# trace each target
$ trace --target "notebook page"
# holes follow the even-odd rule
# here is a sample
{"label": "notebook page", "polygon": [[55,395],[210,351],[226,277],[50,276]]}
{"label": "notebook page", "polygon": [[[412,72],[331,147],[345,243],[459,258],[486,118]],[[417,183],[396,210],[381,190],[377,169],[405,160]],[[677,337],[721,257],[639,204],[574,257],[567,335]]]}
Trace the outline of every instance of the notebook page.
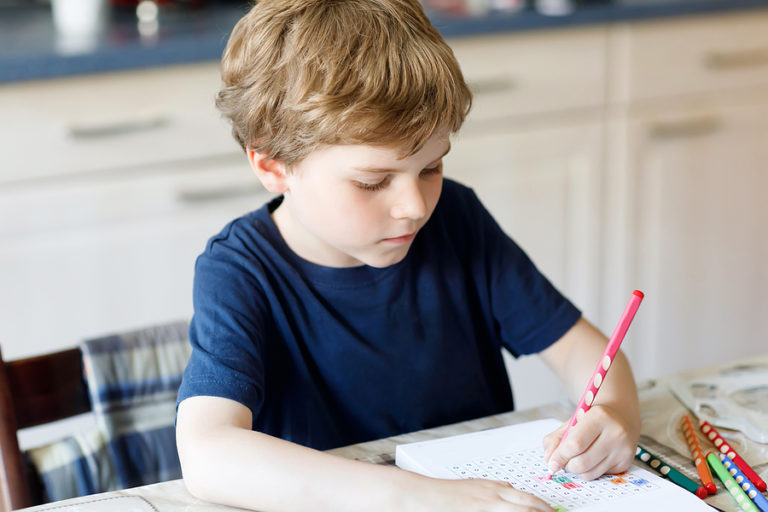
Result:
{"label": "notebook page", "polygon": [[572,474],[560,472],[550,480],[546,479],[547,469],[541,444],[543,437],[561,424],[558,420],[548,419],[433,440],[396,446],[396,466],[428,476],[451,479],[468,478],[484,478],[509,482],[516,488],[536,495],[559,511],[646,511],[655,506],[665,510],[712,510],[698,497],[649,471],[634,465],[627,472],[617,475],[606,475],[596,480],[587,482]]}

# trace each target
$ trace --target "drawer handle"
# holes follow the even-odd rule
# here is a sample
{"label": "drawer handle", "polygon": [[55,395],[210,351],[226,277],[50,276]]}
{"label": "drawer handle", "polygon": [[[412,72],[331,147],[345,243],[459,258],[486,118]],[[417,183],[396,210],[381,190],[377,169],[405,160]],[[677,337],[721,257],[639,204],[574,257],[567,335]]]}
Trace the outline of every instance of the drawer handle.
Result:
{"label": "drawer handle", "polygon": [[67,130],[70,137],[84,140],[110,137],[145,132],[161,128],[169,124],[170,120],[166,115],[155,115],[147,117],[108,122],[101,123],[93,122],[95,123],[74,124],[69,126]]}
{"label": "drawer handle", "polygon": [[659,139],[672,139],[702,136],[713,133],[721,128],[721,121],[716,115],[707,115],[678,121],[660,122],[656,122],[650,128],[651,137]]}
{"label": "drawer handle", "polygon": [[201,189],[185,188],[176,190],[176,196],[177,200],[183,203],[198,204],[241,197],[251,196],[265,191],[261,186],[257,184],[252,185],[236,185],[222,186],[214,188]]}
{"label": "drawer handle", "polygon": [[725,70],[747,68],[763,66],[768,64],[768,48],[754,48],[730,52],[724,51],[720,52],[714,51],[707,54],[705,58],[705,63],[708,68],[718,70]]}
{"label": "drawer handle", "polygon": [[518,86],[516,81],[511,77],[507,75],[502,76],[496,76],[467,82],[470,89],[475,95],[505,92],[513,90]]}

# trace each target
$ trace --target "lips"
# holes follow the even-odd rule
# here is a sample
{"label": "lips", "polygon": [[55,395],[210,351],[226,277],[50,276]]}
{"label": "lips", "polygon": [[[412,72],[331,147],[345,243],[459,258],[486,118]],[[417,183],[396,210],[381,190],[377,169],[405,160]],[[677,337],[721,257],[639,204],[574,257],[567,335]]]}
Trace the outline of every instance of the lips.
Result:
{"label": "lips", "polygon": [[410,234],[404,235],[398,237],[386,238],[382,240],[390,243],[400,244],[405,243],[412,241],[416,234],[415,232]]}

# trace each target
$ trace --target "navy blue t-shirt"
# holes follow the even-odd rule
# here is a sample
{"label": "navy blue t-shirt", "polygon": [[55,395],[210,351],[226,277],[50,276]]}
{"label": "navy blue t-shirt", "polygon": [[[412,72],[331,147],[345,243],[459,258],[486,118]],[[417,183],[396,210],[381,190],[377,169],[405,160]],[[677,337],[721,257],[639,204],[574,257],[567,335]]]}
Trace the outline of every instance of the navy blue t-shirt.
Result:
{"label": "navy blue t-shirt", "polygon": [[438,205],[401,262],[385,268],[366,267],[333,268],[316,265],[298,257],[285,243],[271,217],[281,198],[228,224],[221,233],[211,239],[195,266],[194,311],[190,332],[193,349],[177,399],[203,395],[229,398],[245,405],[253,414],[252,429],[318,449],[326,449],[512,410],[513,398],[501,354],[502,345],[516,355],[539,352],[560,338],[580,318],[580,312],[552,286],[517,245],[505,235],[471,190],[446,178]]}

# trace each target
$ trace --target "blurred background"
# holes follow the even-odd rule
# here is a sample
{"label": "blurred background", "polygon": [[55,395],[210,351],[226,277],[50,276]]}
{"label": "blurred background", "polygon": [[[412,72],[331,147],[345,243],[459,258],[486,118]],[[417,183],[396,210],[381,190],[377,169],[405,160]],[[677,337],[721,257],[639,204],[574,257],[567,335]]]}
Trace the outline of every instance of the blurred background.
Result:
{"label": "blurred background", "polygon": [[[496,218],[543,270],[607,335],[611,333],[633,289],[641,289],[647,296],[624,344],[639,380],[765,352],[768,303],[768,96],[768,0],[425,0],[430,19],[452,45],[475,95],[474,108],[446,161],[446,174],[474,187]],[[248,8],[246,1],[201,0],[0,0],[0,347],[6,360],[72,347],[86,338],[190,317],[193,264],[208,239],[234,217],[257,208],[268,199],[212,103],[219,84],[218,61],[230,29]],[[519,408],[563,399],[558,383],[536,357],[509,362]]]}

